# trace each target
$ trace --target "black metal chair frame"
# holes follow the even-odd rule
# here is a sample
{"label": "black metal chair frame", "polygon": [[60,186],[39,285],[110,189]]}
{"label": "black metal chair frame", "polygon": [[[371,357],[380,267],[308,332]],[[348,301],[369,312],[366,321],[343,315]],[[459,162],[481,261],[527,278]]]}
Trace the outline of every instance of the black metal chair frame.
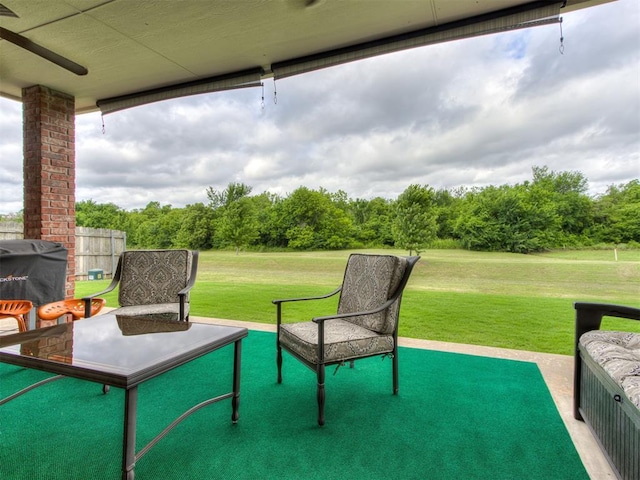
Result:
{"label": "black metal chair frame", "polygon": [[[389,299],[377,308],[372,310],[316,317],[310,320],[318,325],[318,364],[310,362],[280,343],[280,327],[282,323],[282,303],[316,300],[327,299],[341,292],[342,286],[327,294],[319,296],[273,300],[272,302],[277,308],[277,382],[282,384],[282,348],[317,374],[317,381],[318,425],[324,425],[325,385],[325,367],[350,362],[351,366],[359,359],[382,355],[389,355],[392,359],[393,395],[397,394],[399,390],[398,359],[398,329],[401,303],[403,292],[414,266],[420,258],[419,256],[406,257],[407,263],[404,274],[395,291]],[[378,313],[391,307],[397,300],[398,304],[398,315],[392,335],[394,341],[393,349],[386,352],[379,352],[369,355],[335,361],[324,362],[324,334],[325,322],[338,319],[350,318]]]}

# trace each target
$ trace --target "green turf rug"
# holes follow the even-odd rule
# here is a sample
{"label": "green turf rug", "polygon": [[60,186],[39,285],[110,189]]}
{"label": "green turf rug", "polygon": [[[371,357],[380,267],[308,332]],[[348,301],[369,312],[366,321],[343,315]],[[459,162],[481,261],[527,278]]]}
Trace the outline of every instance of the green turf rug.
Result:
{"label": "green turf rug", "polygon": [[[276,383],[274,334],[252,331],[243,343],[242,388],[239,424],[232,426],[230,400],[205,407],[183,422],[136,463],[137,480],[234,479],[493,479],[589,479],[536,365],[531,363],[406,348],[400,350],[400,395],[392,396],[390,359],[373,358],[356,362],[355,368],[328,369],[326,388],[326,426],[316,424],[315,374],[285,353],[282,385]],[[0,478],[25,480],[120,479],[123,391],[115,388],[103,396],[101,385],[65,378],[32,391],[0,407]],[[138,450],[188,407],[231,389],[232,347],[227,347],[147,382],[139,388]],[[5,397],[47,374],[0,364],[0,397]]]}

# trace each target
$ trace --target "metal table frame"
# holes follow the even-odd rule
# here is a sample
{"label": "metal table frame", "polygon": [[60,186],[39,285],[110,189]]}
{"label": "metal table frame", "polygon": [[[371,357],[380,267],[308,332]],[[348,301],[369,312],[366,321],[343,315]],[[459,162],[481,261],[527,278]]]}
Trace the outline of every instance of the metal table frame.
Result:
{"label": "metal table frame", "polygon": [[[248,335],[247,328],[227,327],[205,324],[188,324],[189,327],[198,325],[197,329],[205,333],[212,333],[214,328],[221,329],[218,333],[182,351],[178,351],[169,358],[165,357],[141,368],[117,369],[112,365],[67,363],[56,359],[37,357],[21,351],[21,347],[42,339],[67,333],[75,327],[87,327],[115,321],[115,316],[107,314],[96,317],[71,323],[0,337],[0,362],[57,374],[27,387],[5,398],[0,400],[0,406],[37,387],[65,377],[72,377],[102,384],[106,386],[112,386],[125,389],[124,410],[124,424],[122,458],[122,480],[133,480],[135,464],[157,443],[186,418],[205,406],[230,398],[232,406],[231,420],[234,425],[239,419],[241,354],[242,339]],[[206,400],[188,409],[171,423],[136,454],[136,428],[138,397],[138,385],[152,378],[204,355],[231,344],[234,343],[233,380],[232,391]],[[183,330],[185,322],[163,322],[162,325],[180,324]]]}

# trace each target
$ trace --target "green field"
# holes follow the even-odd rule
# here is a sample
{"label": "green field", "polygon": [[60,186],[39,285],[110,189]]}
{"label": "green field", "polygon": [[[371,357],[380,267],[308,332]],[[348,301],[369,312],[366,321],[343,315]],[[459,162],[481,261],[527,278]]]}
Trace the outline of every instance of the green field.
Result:
{"label": "green field", "polygon": [[[617,303],[640,307],[640,250],[619,250],[616,261],[613,251],[561,251],[535,255],[473,252],[461,250],[430,250],[422,254],[404,295],[400,327],[400,336],[572,355],[574,320],[573,301]],[[275,308],[271,299],[327,293],[340,284],[348,251],[297,253],[235,253],[223,251],[207,251],[200,254],[198,278],[192,293],[192,315],[275,324]],[[335,311],[335,300],[289,304],[285,310],[285,321],[303,320]],[[76,297],[99,291],[108,285],[108,281],[76,282]],[[604,328],[640,331],[640,322],[605,319]],[[117,306],[115,294],[105,296],[108,306]],[[384,250],[388,253],[407,254],[402,251]]]}

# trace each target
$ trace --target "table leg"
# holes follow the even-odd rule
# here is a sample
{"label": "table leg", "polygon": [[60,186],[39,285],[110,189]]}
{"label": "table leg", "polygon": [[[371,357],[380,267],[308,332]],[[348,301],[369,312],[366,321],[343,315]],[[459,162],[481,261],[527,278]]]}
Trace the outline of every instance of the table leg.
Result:
{"label": "table leg", "polygon": [[233,385],[232,410],[232,421],[235,425],[239,418],[238,408],[239,410],[240,396],[240,380],[241,358],[241,345],[242,341],[241,339],[234,342],[234,362]]}
{"label": "table leg", "polygon": [[123,446],[122,465],[122,480],[134,480],[135,475],[134,470],[136,458],[136,426],[138,387],[135,386],[125,391],[124,420]]}

